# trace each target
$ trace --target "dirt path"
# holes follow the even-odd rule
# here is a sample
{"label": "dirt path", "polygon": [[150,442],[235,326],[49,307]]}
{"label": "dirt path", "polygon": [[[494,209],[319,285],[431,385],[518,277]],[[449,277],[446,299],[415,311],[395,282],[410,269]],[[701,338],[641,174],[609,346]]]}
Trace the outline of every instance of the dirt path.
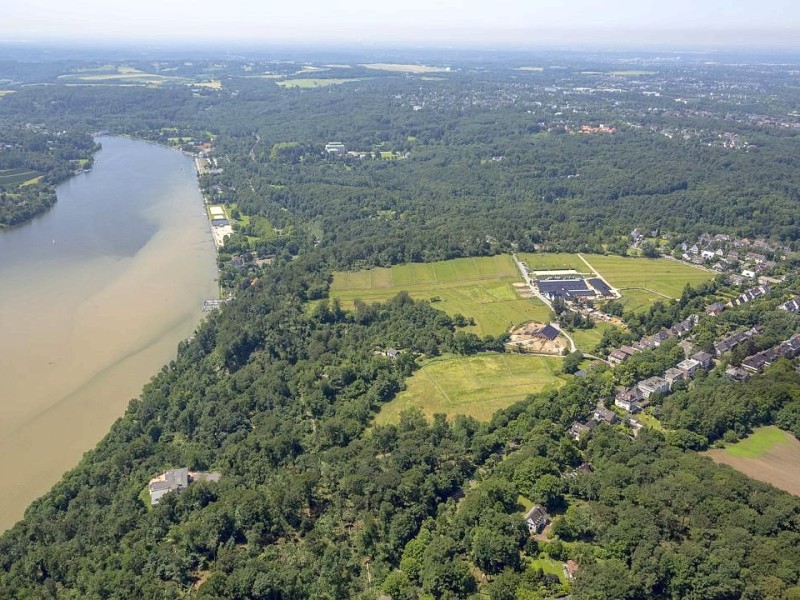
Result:
{"label": "dirt path", "polygon": [[595,275],[598,278],[604,282],[611,290],[615,294],[616,298],[620,298],[621,294],[618,289],[611,285],[600,272],[591,265],[580,252],[577,255]]}

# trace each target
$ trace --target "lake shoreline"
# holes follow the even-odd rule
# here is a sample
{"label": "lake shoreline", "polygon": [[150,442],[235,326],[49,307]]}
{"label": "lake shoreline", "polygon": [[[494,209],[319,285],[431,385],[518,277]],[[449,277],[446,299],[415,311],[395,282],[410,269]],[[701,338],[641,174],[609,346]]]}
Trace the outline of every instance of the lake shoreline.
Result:
{"label": "lake shoreline", "polygon": [[202,319],[202,302],[219,295],[216,255],[196,172],[186,156],[158,143],[107,136],[92,172],[70,179],[58,188],[64,198],[54,208],[23,227],[0,231],[0,249],[7,260],[0,266],[0,299],[8,317],[0,347],[0,374],[6,375],[6,393],[0,406],[0,458],[7,467],[5,493],[0,499],[0,529],[10,527],[34,499],[49,489],[107,434],[109,428],[157,371],[175,357],[179,342],[191,336]]}

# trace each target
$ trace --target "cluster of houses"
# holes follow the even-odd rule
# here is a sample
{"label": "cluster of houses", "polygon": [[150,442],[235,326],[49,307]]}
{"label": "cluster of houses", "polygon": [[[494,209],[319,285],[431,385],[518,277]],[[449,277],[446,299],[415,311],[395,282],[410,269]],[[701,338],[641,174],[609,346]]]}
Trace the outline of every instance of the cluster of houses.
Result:
{"label": "cluster of houses", "polygon": [[699,316],[695,315],[691,315],[684,320],[670,328],[659,332],[651,336],[646,336],[642,338],[637,342],[630,346],[625,345],[612,351],[608,357],[608,361],[613,367],[627,360],[637,352],[644,350],[651,350],[659,346],[666,341],[675,337],[682,337],[689,333],[696,325],[699,321]]}
{"label": "cluster of houses", "polygon": [[741,366],[748,371],[756,374],[780,358],[792,359],[800,355],[800,334],[796,334],[788,339],[773,347],[748,357],[742,361]]}
{"label": "cluster of houses", "polygon": [[602,404],[598,404],[595,409],[590,419],[586,422],[575,421],[569,428],[568,433],[573,440],[578,441],[593,430],[599,423],[604,422],[610,424],[615,424],[620,420],[615,412],[604,407]]}
{"label": "cluster of houses", "polygon": [[734,307],[739,306],[750,302],[769,293],[771,289],[770,285],[764,284],[749,289],[730,301],[729,306]]}
{"label": "cluster of houses", "polygon": [[698,352],[683,360],[674,367],[667,369],[662,376],[654,376],[638,382],[635,386],[623,389],[615,395],[614,405],[630,413],[635,413],[649,406],[649,398],[654,394],[668,394],[678,382],[691,379],[699,370],[711,368],[713,356],[705,352]]}
{"label": "cluster of houses", "polygon": [[720,357],[724,354],[733,350],[742,343],[761,332],[761,327],[755,326],[750,329],[745,331],[735,333],[719,341],[714,343],[714,352],[717,357]]}
{"label": "cluster of houses", "polygon": [[777,263],[770,259],[768,255],[781,257],[783,253],[787,252],[788,248],[761,239],[751,240],[747,238],[737,239],[729,235],[719,234],[712,236],[708,234],[703,234],[698,237],[697,242],[692,244],[685,242],[679,246],[681,257],[684,261],[697,265],[711,264],[711,268],[718,272],[730,272],[741,267],[741,273],[743,277],[755,278],[775,267]]}

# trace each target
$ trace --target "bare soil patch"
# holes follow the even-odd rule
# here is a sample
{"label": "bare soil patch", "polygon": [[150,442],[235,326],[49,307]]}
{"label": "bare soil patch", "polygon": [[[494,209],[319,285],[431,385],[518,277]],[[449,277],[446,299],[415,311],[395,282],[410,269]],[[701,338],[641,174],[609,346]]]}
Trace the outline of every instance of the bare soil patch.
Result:
{"label": "bare soil patch", "polygon": [[734,456],[725,449],[714,449],[704,453],[720,464],[726,464],[754,479],[772,484],[776,487],[795,495],[800,496],[800,442],[786,432],[787,443],[776,444],[761,456],[755,457],[748,457]]}
{"label": "bare soil patch", "polygon": [[506,346],[509,352],[518,352],[542,354],[549,354],[561,356],[564,350],[569,347],[567,340],[561,336],[552,341],[535,335],[537,331],[546,325],[540,322],[530,322],[514,329],[510,333],[510,338]]}

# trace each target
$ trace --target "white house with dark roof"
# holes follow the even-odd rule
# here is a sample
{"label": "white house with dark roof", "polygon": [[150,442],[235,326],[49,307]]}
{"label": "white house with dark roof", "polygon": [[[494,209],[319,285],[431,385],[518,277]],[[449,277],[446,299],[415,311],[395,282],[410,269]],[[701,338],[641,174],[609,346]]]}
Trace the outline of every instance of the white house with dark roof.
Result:
{"label": "white house with dark roof", "polygon": [[535,505],[525,514],[525,522],[531,534],[539,533],[550,521],[549,516],[545,508],[541,505]]}

